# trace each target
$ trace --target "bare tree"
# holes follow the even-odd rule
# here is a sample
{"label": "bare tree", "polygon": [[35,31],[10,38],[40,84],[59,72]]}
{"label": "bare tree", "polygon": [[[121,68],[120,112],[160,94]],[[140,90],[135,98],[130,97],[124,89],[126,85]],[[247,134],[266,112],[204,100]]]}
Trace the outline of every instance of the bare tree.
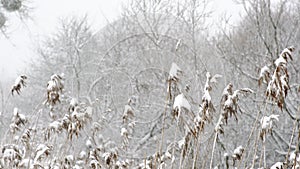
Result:
{"label": "bare tree", "polygon": [[[252,86],[257,86],[256,91],[259,91],[253,99],[251,104],[245,105],[243,111],[250,117],[244,117],[243,121],[238,125],[252,123],[257,127],[257,119],[264,115],[269,115],[275,113],[280,114],[281,118],[286,119],[277,127],[282,130],[275,133],[270,140],[266,144],[267,148],[266,157],[268,161],[278,155],[278,152],[286,151],[289,146],[289,137],[286,135],[292,135],[291,130],[285,130],[285,126],[289,126],[293,128],[292,121],[296,119],[295,112],[297,112],[297,94],[296,89],[298,85],[297,81],[299,78],[296,62],[289,63],[291,77],[290,81],[292,92],[286,98],[283,110],[276,109],[274,103],[270,103],[265,97],[265,92],[267,85],[258,86],[258,79],[262,71],[264,66],[274,70],[275,65],[275,61],[285,48],[297,43],[298,31],[298,23],[293,21],[291,18],[299,18],[298,14],[291,12],[298,8],[297,3],[286,1],[275,2],[266,0],[244,0],[238,2],[244,5],[245,15],[237,27],[229,31],[223,31],[217,44],[219,55],[224,59],[224,63],[230,67],[227,72],[231,72],[231,78],[239,76],[237,84],[241,86],[248,84]],[[245,153],[244,166],[248,166],[249,160],[253,157],[249,154],[255,153],[256,148],[250,148],[260,146],[259,141],[255,141],[255,131],[253,134],[252,129],[247,131],[247,127],[241,127],[245,133],[250,133],[247,142],[241,143],[249,146],[248,152]],[[255,163],[258,166],[260,166],[259,161],[263,155],[261,155]],[[263,154],[263,150],[257,150],[259,154]],[[286,157],[282,155],[277,159],[283,159]],[[258,111],[253,112],[254,105]],[[265,165],[270,166],[273,164],[269,162]],[[252,163],[254,164],[254,159]]]}

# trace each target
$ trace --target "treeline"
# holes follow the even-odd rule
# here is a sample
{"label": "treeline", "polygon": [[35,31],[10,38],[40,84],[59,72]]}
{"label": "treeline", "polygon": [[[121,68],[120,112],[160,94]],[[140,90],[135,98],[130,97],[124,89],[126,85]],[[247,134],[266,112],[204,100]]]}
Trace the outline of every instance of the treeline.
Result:
{"label": "treeline", "polygon": [[300,42],[299,35],[300,3],[296,1],[243,0],[239,1],[245,9],[241,21],[232,27],[224,18],[224,27],[219,27],[217,34],[211,35],[211,26],[207,21],[210,17],[209,2],[194,0],[177,3],[169,0],[152,1],[133,0],[124,10],[121,18],[96,31],[88,23],[86,17],[78,18],[73,17],[65,18],[55,33],[47,38],[37,50],[38,57],[31,63],[24,79],[20,76],[14,85],[14,96],[8,96],[2,109],[3,115],[1,127],[2,147],[2,167],[44,167],[73,168],[167,168],[269,168],[274,164],[292,167],[298,165],[299,133],[298,123],[299,105],[299,49],[296,45]]}

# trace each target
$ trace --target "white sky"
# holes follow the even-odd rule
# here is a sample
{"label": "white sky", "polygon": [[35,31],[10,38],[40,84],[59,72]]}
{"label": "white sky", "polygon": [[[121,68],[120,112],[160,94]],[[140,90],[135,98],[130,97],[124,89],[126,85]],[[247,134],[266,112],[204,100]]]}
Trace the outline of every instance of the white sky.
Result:
{"label": "white sky", "polygon": [[[35,56],[34,50],[40,41],[53,33],[58,26],[59,18],[61,18],[73,15],[80,16],[87,14],[91,24],[93,25],[94,29],[104,27],[107,21],[112,21],[118,18],[121,12],[122,6],[128,0],[29,0],[30,2],[28,5],[34,8],[30,14],[33,19],[28,21],[22,22],[17,18],[15,14],[10,15],[9,18],[8,29],[9,39],[6,39],[4,36],[0,35],[0,44],[1,48],[0,61],[0,75],[1,79],[9,77],[15,77],[19,71],[25,68],[27,62]],[[232,16],[232,20],[236,20],[239,16],[239,11],[237,5],[234,4],[232,0],[214,0],[212,2],[216,12],[214,17],[218,18],[217,15],[223,15],[225,12]]]}

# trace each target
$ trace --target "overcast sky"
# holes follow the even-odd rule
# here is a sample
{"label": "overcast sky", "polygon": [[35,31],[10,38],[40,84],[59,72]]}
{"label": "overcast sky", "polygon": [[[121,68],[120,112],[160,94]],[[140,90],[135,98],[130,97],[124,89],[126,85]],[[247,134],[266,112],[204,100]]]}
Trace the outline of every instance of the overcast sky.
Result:
{"label": "overcast sky", "polygon": [[[29,6],[33,7],[31,14],[32,20],[28,20],[22,23],[14,13],[9,16],[8,30],[9,40],[2,35],[0,35],[0,44],[1,48],[0,63],[0,75],[2,78],[11,77],[15,77],[21,70],[26,69],[26,62],[29,62],[35,55],[34,50],[37,45],[46,37],[52,34],[58,26],[59,18],[61,18],[73,15],[80,16],[87,14],[90,22],[95,29],[103,27],[107,22],[107,18],[110,22],[120,17],[122,7],[128,0],[30,0]],[[213,0],[213,4],[215,12],[214,16],[214,20],[225,13],[232,16],[233,21],[239,19],[240,7],[234,4],[233,0]]]}

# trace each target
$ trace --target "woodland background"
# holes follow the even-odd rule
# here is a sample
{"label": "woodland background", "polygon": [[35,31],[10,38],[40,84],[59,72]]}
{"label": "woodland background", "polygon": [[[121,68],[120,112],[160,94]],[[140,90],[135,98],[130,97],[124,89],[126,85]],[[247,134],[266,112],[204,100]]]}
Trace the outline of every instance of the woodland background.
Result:
{"label": "woodland background", "polygon": [[[132,0],[129,6],[124,10],[121,18],[96,31],[92,29],[85,16],[79,18],[71,16],[62,20],[61,24],[55,33],[49,36],[36,51],[37,58],[30,62],[26,71],[20,70],[20,75],[26,74],[26,87],[22,87],[19,95],[10,92],[14,79],[1,81],[1,125],[0,130],[2,154],[1,167],[21,168],[27,165],[32,168],[73,168],[151,168],[268,168],[277,162],[286,162],[288,166],[295,165],[297,160],[291,160],[290,154],[298,155],[299,143],[299,89],[299,74],[300,12],[300,2],[295,0],[272,1],[268,0],[236,0],[244,7],[244,14],[236,25],[228,24],[228,18],[224,17],[217,27],[213,27],[208,21],[210,17],[209,1],[197,0],[183,1],[179,3],[169,0]],[[272,71],[276,67],[274,63],[284,49],[294,45],[293,60],[288,61],[287,67],[289,74],[289,90],[282,109],[276,103],[266,97],[267,82],[258,85],[261,68],[267,65]],[[238,104],[237,121],[233,114],[223,126],[223,134],[217,132],[215,128],[222,113],[222,94],[224,89],[230,82],[234,89],[249,88],[255,92],[246,96],[240,95]],[[210,121],[205,121],[204,130],[187,138],[186,126],[193,128],[194,116],[200,115],[199,108],[203,103],[206,86],[206,72],[222,75],[218,82],[210,84],[211,101],[215,110]],[[47,84],[53,74],[61,75],[64,88],[60,93],[60,101],[53,104],[46,103],[47,97]],[[264,116],[273,114],[279,115],[279,121],[275,121],[272,132],[267,134],[265,143],[260,139],[261,127],[260,119]],[[191,107],[180,113],[184,115],[193,114],[180,121],[178,115],[174,114],[174,98],[183,92]],[[170,71],[173,62],[180,68],[178,77],[170,80]],[[70,123],[80,123],[81,127],[63,126],[63,120],[67,113]],[[73,118],[72,114],[76,109],[85,117],[80,120]],[[235,149],[240,146],[244,147],[241,158],[236,157]],[[13,109],[18,107],[18,113],[25,115],[27,120],[18,117]],[[22,119],[17,126],[13,127],[17,118]],[[43,144],[47,147],[41,151],[38,146]],[[58,125],[50,127],[56,121]],[[38,157],[38,151],[43,153]]]}

